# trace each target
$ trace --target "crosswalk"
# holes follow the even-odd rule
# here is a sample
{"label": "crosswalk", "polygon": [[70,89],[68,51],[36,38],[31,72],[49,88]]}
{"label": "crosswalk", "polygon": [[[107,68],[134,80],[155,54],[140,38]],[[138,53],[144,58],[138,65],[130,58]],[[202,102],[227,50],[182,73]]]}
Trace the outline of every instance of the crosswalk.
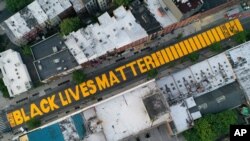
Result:
{"label": "crosswalk", "polygon": [[5,116],[3,111],[0,111],[0,132],[7,132],[11,129],[10,128],[8,124],[8,122],[6,118],[7,117],[3,117]]}
{"label": "crosswalk", "polygon": [[212,44],[228,38],[238,33],[239,32],[243,31],[243,28],[238,18],[230,21],[215,27],[189,38],[175,44],[167,47],[164,49],[166,54],[167,54],[169,61],[173,61],[179,58],[187,55],[202,49],[205,48],[209,47]]}

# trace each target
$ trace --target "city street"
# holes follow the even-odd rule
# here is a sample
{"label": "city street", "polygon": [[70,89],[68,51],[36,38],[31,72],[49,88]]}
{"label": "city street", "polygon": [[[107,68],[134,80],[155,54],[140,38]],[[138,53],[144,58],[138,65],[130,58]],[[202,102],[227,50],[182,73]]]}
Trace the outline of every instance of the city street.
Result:
{"label": "city street", "polygon": [[[133,76],[131,70],[130,69],[126,70],[125,70],[127,78],[127,81],[125,81],[119,84],[105,90],[100,93],[100,92],[83,100],[73,103],[66,107],[50,113],[46,114],[46,116],[41,116],[42,120],[42,121],[47,122],[51,121],[52,119],[56,119],[57,117],[61,117],[68,114],[68,113],[73,112],[80,109],[93,104],[100,100],[105,99],[114,95],[118,93],[127,89],[131,88],[131,85],[139,84],[147,80],[147,74],[140,74],[136,77]],[[126,59],[119,61],[119,63],[115,63],[111,65],[95,71],[90,74],[88,74],[88,79],[93,79],[94,77],[104,73],[108,72],[113,69],[128,63],[141,57],[150,54],[167,46],[176,42],[178,41],[176,40],[172,40],[174,41],[160,43],[158,47],[154,47],[153,49],[146,50],[142,52],[132,56]],[[29,100],[31,99],[26,100],[23,105],[21,105],[15,106],[14,102],[13,105],[9,107],[8,111],[11,111],[20,107],[24,107],[25,109],[29,109],[30,102],[31,103],[39,103],[42,98],[47,97],[52,94],[56,94],[60,91],[64,90],[66,88],[74,88],[75,85],[72,83],[67,83],[60,86],[55,89],[49,90],[48,94],[45,95],[39,98],[34,100]],[[187,64],[183,65],[179,64],[180,60],[176,60],[178,61],[178,65],[177,65],[173,68],[171,64],[173,63],[170,63],[159,68],[158,71],[160,74],[160,76],[164,76],[168,74],[173,71],[179,70],[187,67],[189,65]],[[250,19],[245,19],[241,22],[245,28],[249,28],[247,24],[250,24]],[[206,50],[202,50],[201,52],[207,52]],[[157,39],[156,42],[160,42]],[[120,78],[121,80],[121,76],[117,76]],[[137,70],[138,72],[138,68],[136,68]]]}

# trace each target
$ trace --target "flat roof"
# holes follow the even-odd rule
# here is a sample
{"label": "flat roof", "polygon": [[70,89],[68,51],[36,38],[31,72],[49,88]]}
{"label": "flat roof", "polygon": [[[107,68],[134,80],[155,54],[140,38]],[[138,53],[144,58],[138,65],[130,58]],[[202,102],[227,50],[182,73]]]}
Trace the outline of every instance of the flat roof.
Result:
{"label": "flat roof", "polygon": [[[150,118],[146,108],[143,102],[143,98],[149,96],[153,94],[152,91],[154,91],[156,86],[155,81],[151,81],[150,83],[142,85],[134,90],[130,90],[122,95],[116,97],[106,102],[100,104],[95,107],[97,116],[100,121],[101,119],[102,123],[103,131],[108,141],[115,141],[123,139],[123,138],[138,134],[138,132],[140,132],[146,129],[151,127],[156,122],[153,122]],[[165,122],[169,119],[167,118],[169,117],[161,116],[164,117]]]}
{"label": "flat roof", "polygon": [[80,115],[82,114],[76,114],[72,116],[71,116],[60,121],[50,125],[43,128],[38,128],[19,137],[19,140],[22,141],[29,139],[27,140],[31,141],[37,141],[42,139],[48,141],[60,141],[79,140],[83,139],[86,135],[85,127],[83,117]]}
{"label": "flat roof", "polygon": [[168,97],[169,103],[169,105],[174,104],[180,100],[184,97],[191,96],[199,96],[203,94],[207,93],[225,85],[226,85],[235,81],[236,77],[229,61],[224,53],[220,54],[206,60],[193,65],[185,69],[167,76],[163,77],[156,81],[159,87],[163,94],[164,94]]}
{"label": "flat roof", "polygon": [[159,94],[155,94],[153,95],[152,95],[143,99],[143,102],[146,108],[148,113],[151,120],[155,120],[156,119],[160,116],[166,113],[167,111],[166,103],[164,103],[162,99],[163,99],[165,98],[161,95]]}
{"label": "flat roof", "polygon": [[14,51],[11,49],[5,51],[0,53],[0,66],[3,76],[3,80],[4,82],[7,87],[10,97],[14,97],[14,96],[22,93],[26,91],[31,88],[31,79],[29,75],[28,71],[25,64],[23,64],[20,54],[18,52]]}
{"label": "flat roof", "polygon": [[72,4],[74,9],[77,13],[84,9],[84,5],[83,1],[79,0],[70,0],[70,1]]}
{"label": "flat roof", "polygon": [[98,18],[100,24],[96,23],[90,25],[85,28],[79,29],[78,31],[70,33],[69,35],[65,37],[65,43],[74,57],[75,57],[78,63],[81,64],[97,58],[107,53],[112,51],[116,48],[117,49],[137,40],[143,38],[147,36],[147,32],[136,22],[136,20],[132,14],[131,11],[127,10],[122,6],[113,11],[115,17],[111,17],[107,12],[100,16]]}
{"label": "flat roof", "polygon": [[147,32],[149,34],[150,34],[154,33],[158,31],[162,28],[160,24],[150,12],[143,3],[138,0],[133,1],[130,5],[130,8],[133,15],[134,15],[136,19],[140,24]]}
{"label": "flat roof", "polygon": [[72,6],[69,0],[35,0],[27,6],[4,21],[5,25],[4,26],[9,33],[10,31],[12,35],[15,35],[13,37],[17,38],[21,38],[26,34],[36,27],[41,25],[45,26],[45,22],[54,18],[58,15]]}
{"label": "flat roof", "polygon": [[48,17],[41,7],[37,1],[35,1],[33,2],[26,7],[31,11],[32,14],[36,19],[39,24],[43,24],[44,22],[48,20]]}
{"label": "flat roof", "polygon": [[30,31],[31,30],[27,25],[26,21],[22,18],[19,12],[15,14],[6,20],[4,22],[13,34],[15,37],[20,38]]}
{"label": "flat roof", "polygon": [[67,48],[56,53],[41,59],[34,61],[34,64],[35,66],[40,79],[40,80],[44,80],[51,77],[52,76],[59,74],[66,71],[74,68],[78,66],[78,64],[75,59],[71,54]]}
{"label": "flat roof", "polygon": [[99,132],[91,134],[84,139],[84,141],[106,141],[106,138],[103,132]]}
{"label": "flat roof", "polygon": [[[161,24],[162,27],[166,27],[172,24],[177,22],[177,20],[171,12],[170,10],[165,11],[161,4],[159,0],[148,0],[147,2],[147,6],[149,10],[160,24]],[[165,14],[163,14],[161,15],[159,12],[159,9],[163,9],[160,11]]]}
{"label": "flat roof", "polygon": [[250,72],[250,41],[247,42],[237,46],[234,48],[228,51],[227,52],[228,55],[232,62],[235,73],[236,73],[237,79],[241,86],[244,90],[249,100],[250,98],[250,78],[249,80]]}
{"label": "flat roof", "polygon": [[[191,123],[193,122],[189,114],[190,114],[187,107],[186,106],[183,101],[182,102],[172,106],[170,106],[171,113],[170,113],[174,123],[175,127],[177,131],[177,133],[180,133],[184,131],[189,129],[190,128],[192,124]],[[188,121],[190,122],[187,122]]]}
{"label": "flat roof", "polygon": [[241,105],[246,102],[243,91],[240,87],[238,83],[235,82],[208,93],[209,94],[204,95],[194,98],[195,101],[197,105],[196,107],[190,108],[190,112],[194,112],[198,110],[199,110],[201,114],[205,115],[206,114],[211,114],[220,112],[237,107]]}
{"label": "flat roof", "polygon": [[190,11],[191,11],[204,3],[203,0],[173,0],[176,5],[182,13],[186,13]]}
{"label": "flat roof", "polygon": [[70,2],[68,1],[70,0],[35,0],[39,3],[43,10],[45,12],[49,19],[53,19],[55,17],[60,14],[67,9],[72,6]]}
{"label": "flat roof", "polygon": [[35,60],[39,60],[40,59],[56,53],[57,52],[62,51],[60,50],[66,49],[66,46],[63,41],[63,37],[62,39],[59,34],[54,34],[56,35],[53,35],[46,39],[32,46],[31,49]]}

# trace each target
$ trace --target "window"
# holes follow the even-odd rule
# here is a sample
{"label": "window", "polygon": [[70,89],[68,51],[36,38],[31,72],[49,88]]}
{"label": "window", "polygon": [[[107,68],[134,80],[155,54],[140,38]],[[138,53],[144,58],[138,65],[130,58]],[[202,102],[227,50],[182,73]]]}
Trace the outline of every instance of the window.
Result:
{"label": "window", "polygon": [[150,134],[148,133],[146,133],[145,138],[150,138]]}

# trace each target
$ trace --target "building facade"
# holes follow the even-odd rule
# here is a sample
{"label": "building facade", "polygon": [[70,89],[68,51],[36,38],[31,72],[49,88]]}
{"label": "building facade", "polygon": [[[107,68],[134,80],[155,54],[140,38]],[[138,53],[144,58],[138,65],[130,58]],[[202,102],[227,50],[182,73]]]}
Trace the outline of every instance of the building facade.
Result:
{"label": "building facade", "polygon": [[104,11],[108,10],[108,7],[109,9],[112,3],[112,0],[97,0],[100,10],[104,12]]}
{"label": "building facade", "polygon": [[99,10],[99,9],[98,5],[97,0],[83,0],[84,6],[87,12],[91,15],[95,15]]}

